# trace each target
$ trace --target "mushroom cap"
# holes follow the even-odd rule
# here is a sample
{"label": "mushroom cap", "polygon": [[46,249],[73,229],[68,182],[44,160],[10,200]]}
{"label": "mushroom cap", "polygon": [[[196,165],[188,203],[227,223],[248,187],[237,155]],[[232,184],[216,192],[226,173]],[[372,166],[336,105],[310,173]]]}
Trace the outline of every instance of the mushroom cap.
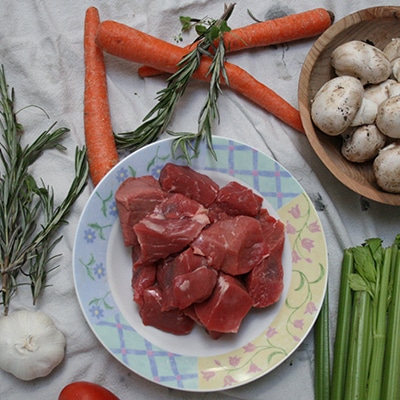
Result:
{"label": "mushroom cap", "polygon": [[379,130],[383,133],[391,138],[400,139],[400,94],[389,98],[381,103],[378,107],[378,113],[376,119],[376,124]]}
{"label": "mushroom cap", "polygon": [[383,50],[384,53],[389,60],[390,61],[392,61],[400,57],[400,38],[392,38],[388,43]]}
{"label": "mushroom cap", "polygon": [[372,100],[369,99],[364,96],[362,99],[361,105],[358,110],[355,116],[350,125],[350,126],[354,126],[369,125],[374,123],[377,115],[378,109],[378,104]]}
{"label": "mushroom cap", "polygon": [[375,124],[365,125],[354,128],[343,134],[343,141],[341,151],[343,156],[351,162],[362,163],[370,160],[377,156],[379,152],[379,150],[383,148],[386,142],[386,136],[379,131]]}
{"label": "mushroom cap", "polygon": [[364,87],[364,98],[373,101],[378,105],[388,98],[392,95],[393,85],[398,85],[399,83],[394,79],[390,78],[378,84],[368,85]]}
{"label": "mushroom cap", "polygon": [[356,78],[348,76],[339,76],[328,81],[319,89],[314,98],[311,105],[311,117],[316,126],[323,132],[329,135],[336,136],[342,133],[349,127],[361,105],[364,93],[364,88],[360,81]]}
{"label": "mushroom cap", "polygon": [[399,82],[400,80],[400,57],[398,57],[391,62],[392,72],[393,77]]}
{"label": "mushroom cap", "polygon": [[375,159],[373,165],[373,169],[378,185],[384,190],[391,193],[400,193],[400,143],[391,143],[380,151],[378,155]]}
{"label": "mushroom cap", "polygon": [[331,55],[331,63],[335,71],[338,76],[347,75],[359,78],[363,85],[368,84],[376,84],[384,81],[390,77],[392,71],[390,62],[383,51],[374,46],[359,40],[352,40],[341,45],[334,49]]}

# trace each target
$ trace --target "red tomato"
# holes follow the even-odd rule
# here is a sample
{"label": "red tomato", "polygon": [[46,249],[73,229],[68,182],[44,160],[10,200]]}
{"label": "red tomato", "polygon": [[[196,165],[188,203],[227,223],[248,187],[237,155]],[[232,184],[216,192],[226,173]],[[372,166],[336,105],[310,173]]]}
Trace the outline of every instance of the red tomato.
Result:
{"label": "red tomato", "polygon": [[107,389],[101,386],[94,383],[82,381],[78,381],[67,385],[63,389],[59,395],[58,400],[120,400],[114,394]]}

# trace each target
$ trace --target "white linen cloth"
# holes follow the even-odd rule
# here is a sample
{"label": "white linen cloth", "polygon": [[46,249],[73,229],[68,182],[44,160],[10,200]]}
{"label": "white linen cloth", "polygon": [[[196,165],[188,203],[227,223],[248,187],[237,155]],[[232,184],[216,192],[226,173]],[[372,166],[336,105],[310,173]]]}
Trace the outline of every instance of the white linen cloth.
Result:
{"label": "white linen cloth", "polygon": [[[54,121],[72,130],[64,142],[67,152],[49,151],[38,164],[33,172],[55,188],[56,202],[63,198],[73,175],[75,145],[84,145],[83,122],[83,92],[84,76],[83,53],[83,22],[86,9],[90,6],[98,7],[102,20],[111,19],[127,24],[170,42],[180,30],[179,16],[186,15],[200,18],[206,16],[217,17],[223,12],[223,0],[68,0],[2,0],[0,6],[0,63],[4,65],[7,81],[16,91],[17,109],[29,105],[37,105],[44,108],[49,115],[49,120],[36,108],[28,108],[18,116],[28,132],[41,132]],[[214,393],[191,393],[169,389],[143,379],[122,365],[102,347],[83,317],[74,289],[72,266],[73,241],[79,218],[92,189],[91,183],[75,205],[69,219],[69,224],[62,228],[63,239],[56,249],[60,266],[48,275],[48,285],[36,307],[50,315],[67,337],[66,358],[49,376],[29,382],[23,382],[0,370],[0,398],[7,400],[26,398],[45,400],[56,399],[62,388],[72,381],[81,380],[96,382],[112,390],[121,400],[174,399],[254,400],[271,398],[308,400],[313,398],[314,351],[312,333],[284,363],[267,375],[247,385]],[[238,94],[226,89],[219,102],[221,122],[214,130],[215,134],[240,140],[271,156],[288,169],[306,190],[318,211],[325,232],[329,255],[329,282],[332,332],[334,332],[340,268],[344,248],[360,244],[368,237],[381,237],[388,245],[400,231],[399,208],[380,204],[360,198],[335,179],[314,154],[305,136],[296,132]],[[136,127],[154,104],[155,93],[164,86],[164,78],[140,79],[137,75],[138,65],[106,55],[110,105],[114,130],[123,131]],[[229,55],[229,60],[241,66],[297,107],[297,85],[302,64],[315,38]],[[232,28],[252,23],[247,10],[260,19],[270,15],[280,16],[279,12],[295,13],[323,6],[335,13],[336,20],[360,9],[386,4],[379,0],[356,0],[351,2],[292,0],[238,1],[229,23]],[[206,88],[202,82],[193,82],[171,123],[172,129],[195,129],[197,116]],[[21,308],[32,308],[29,289],[21,287],[17,296],[12,300],[11,311]],[[184,35],[184,42],[190,38]]]}

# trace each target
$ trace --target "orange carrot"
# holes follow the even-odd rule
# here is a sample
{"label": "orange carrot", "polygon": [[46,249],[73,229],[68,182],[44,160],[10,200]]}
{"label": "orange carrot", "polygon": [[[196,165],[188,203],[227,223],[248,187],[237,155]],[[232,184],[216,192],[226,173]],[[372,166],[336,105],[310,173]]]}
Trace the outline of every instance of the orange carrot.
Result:
{"label": "orange carrot", "polygon": [[[224,42],[227,52],[235,52],[241,50],[278,44],[311,37],[321,34],[333,23],[334,19],[333,13],[323,8],[317,8],[304,12],[290,15],[279,18],[256,23],[232,30],[224,34]],[[157,75],[164,72],[146,65],[145,65],[139,68],[138,73],[140,77],[148,77]],[[185,47],[188,52],[193,48],[192,44]]]}
{"label": "orange carrot", "polygon": [[[100,24],[95,41],[105,52],[124,59],[143,64],[171,73],[177,72],[177,65],[186,54],[186,50],[123,24],[113,21],[105,21]],[[236,65],[226,62],[225,67],[229,81],[229,87],[248,98],[285,123],[300,132],[304,131],[298,110],[272,90],[257,80],[244,70]],[[208,72],[211,64],[211,58],[203,57],[199,67],[193,74],[193,78],[206,81],[210,79]]]}
{"label": "orange carrot", "polygon": [[93,183],[95,187],[114,165],[118,163],[119,159],[112,129],[108,99],[105,65],[103,52],[96,44],[95,39],[97,30],[100,24],[100,19],[98,11],[95,7],[89,7],[86,12],[84,26],[84,52],[85,74],[84,107],[84,129],[90,175]]}

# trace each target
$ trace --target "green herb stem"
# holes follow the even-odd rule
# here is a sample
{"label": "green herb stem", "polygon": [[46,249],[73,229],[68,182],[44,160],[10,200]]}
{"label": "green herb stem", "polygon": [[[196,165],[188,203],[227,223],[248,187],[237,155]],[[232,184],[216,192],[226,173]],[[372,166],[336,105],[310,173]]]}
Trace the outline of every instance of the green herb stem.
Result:
{"label": "green herb stem", "polygon": [[23,147],[21,143],[22,126],[17,122],[14,110],[14,91],[9,92],[3,65],[0,70],[0,127],[1,131],[0,158],[4,172],[0,176],[0,242],[1,304],[3,305],[4,315],[8,314],[11,299],[19,286],[27,283],[19,281],[20,273],[29,277],[34,305],[45,284],[48,271],[47,264],[53,258],[52,251],[61,238],[54,236],[59,227],[66,222],[66,218],[74,202],[82,192],[86,184],[88,176],[88,168],[85,146],[81,149],[76,148],[75,155],[75,176],[66,196],[58,208],[54,204],[54,196],[52,188],[45,186],[41,179],[39,185],[30,173],[30,166],[39,159],[45,150],[56,148],[65,149],[60,142],[64,135],[70,131],[66,128],[55,129],[55,124],[41,134],[30,144]]}
{"label": "green herb stem", "polygon": [[[227,22],[233,11],[235,3],[225,7],[223,15],[217,20],[211,20],[208,27],[203,25],[203,20],[194,24],[199,35],[195,41],[196,47],[184,57],[177,65],[178,69],[167,81],[167,87],[157,93],[157,103],[144,118],[142,124],[133,131],[115,134],[115,140],[119,149],[134,151],[157,140],[160,135],[165,131],[176,137],[172,146],[174,157],[178,148],[181,148],[184,158],[190,163],[192,156],[196,156],[200,142],[206,140],[207,146],[214,157],[216,157],[212,143],[212,120],[220,118],[217,106],[217,100],[221,92],[220,85],[221,77],[228,85],[228,79],[225,69],[225,48],[223,40],[224,33],[230,31]],[[202,57],[209,57],[212,61],[208,73],[210,77],[210,84],[206,102],[200,112],[198,120],[198,129],[197,133],[187,132],[173,132],[166,129],[175,111],[178,101],[183,95],[194,73],[200,65]],[[185,22],[186,29],[194,20],[186,17]],[[217,39],[218,45],[214,46]]]}

